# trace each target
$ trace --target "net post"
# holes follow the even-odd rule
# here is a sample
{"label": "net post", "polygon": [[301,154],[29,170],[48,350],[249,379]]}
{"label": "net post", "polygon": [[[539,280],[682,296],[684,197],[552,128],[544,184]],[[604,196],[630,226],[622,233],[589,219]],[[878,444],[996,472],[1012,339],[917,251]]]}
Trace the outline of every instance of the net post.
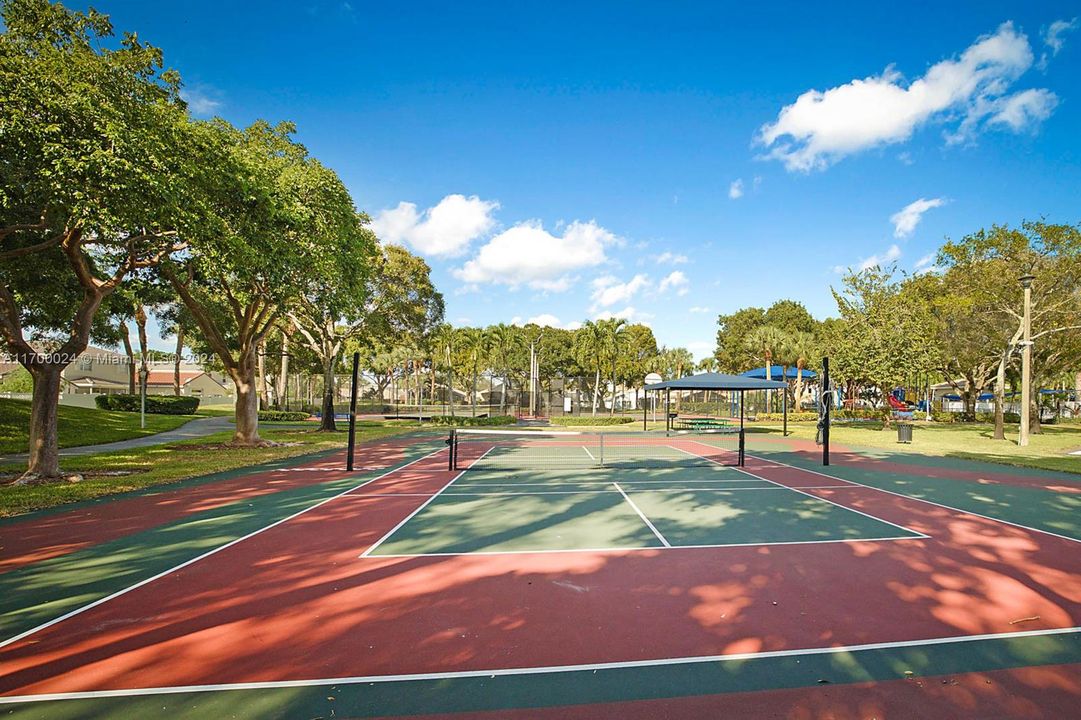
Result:
{"label": "net post", "polygon": [[745,464],[745,430],[741,427],[739,432],[738,449],[738,465],[742,468]]}
{"label": "net post", "polygon": [[603,468],[604,464],[604,433],[599,433],[599,452],[600,464]]}
{"label": "net post", "polygon": [[451,427],[449,436],[446,442],[448,446],[448,471],[455,471],[457,464],[457,460],[456,456],[457,448],[456,429]]}
{"label": "net post", "polygon": [[350,404],[347,457],[346,466],[347,471],[352,471],[354,467],[355,433],[356,421],[357,390],[359,365],[359,352],[354,352],[352,360],[352,382]]}
{"label": "net post", "polygon": [[830,466],[830,407],[832,403],[832,396],[825,396],[826,393],[831,391],[829,379],[829,357],[823,358],[823,370],[821,392],[824,397],[824,407],[822,435],[823,466]]}

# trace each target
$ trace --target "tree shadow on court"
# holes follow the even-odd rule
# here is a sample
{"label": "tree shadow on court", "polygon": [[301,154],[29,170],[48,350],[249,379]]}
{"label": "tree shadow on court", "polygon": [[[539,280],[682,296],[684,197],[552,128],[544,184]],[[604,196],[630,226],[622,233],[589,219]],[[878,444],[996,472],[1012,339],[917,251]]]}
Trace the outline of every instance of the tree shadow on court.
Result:
{"label": "tree shadow on court", "polygon": [[[1081,675],[1053,665],[1081,663],[1081,648],[1073,635],[980,641],[948,646],[908,644],[918,640],[1070,627],[1081,614],[1081,581],[1075,543],[953,510],[861,488],[816,490],[824,498],[927,534],[930,538],[892,541],[638,551],[357,559],[386,530],[394,504],[360,496],[319,509],[36,635],[35,643],[0,649],[5,668],[0,690],[12,691],[51,677],[56,687],[184,685],[291,678],[323,678],[641,661],[643,665],[564,673],[337,685],[315,691],[292,688],[275,697],[284,716],[333,707],[339,716],[504,708],[701,696],[715,715],[754,716],[755,708],[775,708],[779,715],[980,717],[987,714],[1068,716],[1081,698]],[[913,474],[856,466],[830,469],[831,474],[870,485],[912,482]],[[254,692],[201,701],[254,717]],[[787,650],[901,642],[901,647],[787,656]],[[723,662],[652,664],[657,659],[778,652]],[[627,706],[616,717],[656,717],[658,705]],[[938,483],[901,493],[945,492],[962,480],[937,478]],[[763,466],[754,470],[779,482],[801,471]],[[1028,495],[994,496],[1013,513]],[[80,718],[117,710],[105,700],[99,707],[83,706]],[[758,452],[769,460],[796,463],[798,457]],[[158,702],[201,702],[186,694]],[[967,483],[984,492],[1000,486]],[[127,707],[153,707],[142,699]]]}

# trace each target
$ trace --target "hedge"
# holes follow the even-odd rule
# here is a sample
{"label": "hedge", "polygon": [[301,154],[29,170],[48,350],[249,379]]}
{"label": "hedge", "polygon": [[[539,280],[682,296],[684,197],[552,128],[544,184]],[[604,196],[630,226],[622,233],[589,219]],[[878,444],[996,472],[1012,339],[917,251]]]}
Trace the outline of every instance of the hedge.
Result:
{"label": "hedge", "polygon": [[482,417],[438,415],[430,418],[429,422],[436,425],[461,426],[485,426],[508,425],[516,423],[518,419],[513,416],[498,416]]}
{"label": "hedge", "polygon": [[[195,413],[200,403],[200,398],[187,396],[146,395],[146,413],[153,414],[178,415],[189,415]],[[140,412],[141,400],[140,395],[121,394],[95,395],[95,403],[99,409],[115,411],[134,412]]]}
{"label": "hedge", "polygon": [[277,422],[305,421],[310,417],[310,413],[298,411],[262,410],[258,412],[258,421]]}
{"label": "hedge", "polygon": [[590,416],[561,416],[548,419],[551,424],[565,426],[607,426],[620,425],[635,422],[636,418],[623,416],[600,416],[596,417]]}

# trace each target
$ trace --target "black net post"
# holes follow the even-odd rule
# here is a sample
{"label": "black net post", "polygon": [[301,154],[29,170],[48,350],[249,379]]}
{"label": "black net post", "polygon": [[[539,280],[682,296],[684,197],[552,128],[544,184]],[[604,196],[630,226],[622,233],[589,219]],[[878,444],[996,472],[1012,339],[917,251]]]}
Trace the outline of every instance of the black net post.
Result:
{"label": "black net post", "polygon": [[352,471],[354,467],[355,434],[356,420],[356,411],[358,387],[359,359],[360,355],[359,352],[354,352],[352,360],[352,381],[350,405],[347,459],[347,471]]}
{"label": "black net post", "polygon": [[823,393],[822,443],[823,455],[823,465],[827,467],[830,463],[830,409],[832,402],[832,397],[826,394],[831,392],[829,377],[829,357],[823,358],[823,371],[821,392]]}
{"label": "black net post", "polygon": [[453,471],[457,468],[457,450],[456,431],[453,427],[446,442],[448,446],[448,470]]}
{"label": "black net post", "polygon": [[783,400],[783,437],[787,437],[788,409],[788,400],[787,387],[782,392],[784,393]]}
{"label": "black net post", "polygon": [[739,433],[738,456],[738,465],[742,468],[745,464],[745,431],[741,426]]}

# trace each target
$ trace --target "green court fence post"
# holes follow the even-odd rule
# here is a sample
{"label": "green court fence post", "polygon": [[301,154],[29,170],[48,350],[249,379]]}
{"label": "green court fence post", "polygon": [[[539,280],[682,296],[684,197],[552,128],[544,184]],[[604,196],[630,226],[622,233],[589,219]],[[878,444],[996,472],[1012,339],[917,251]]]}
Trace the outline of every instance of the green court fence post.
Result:
{"label": "green court fence post", "polygon": [[356,418],[356,411],[358,388],[359,352],[354,352],[352,360],[352,381],[350,405],[349,425],[347,459],[347,471],[352,471],[354,467],[355,434]]}

